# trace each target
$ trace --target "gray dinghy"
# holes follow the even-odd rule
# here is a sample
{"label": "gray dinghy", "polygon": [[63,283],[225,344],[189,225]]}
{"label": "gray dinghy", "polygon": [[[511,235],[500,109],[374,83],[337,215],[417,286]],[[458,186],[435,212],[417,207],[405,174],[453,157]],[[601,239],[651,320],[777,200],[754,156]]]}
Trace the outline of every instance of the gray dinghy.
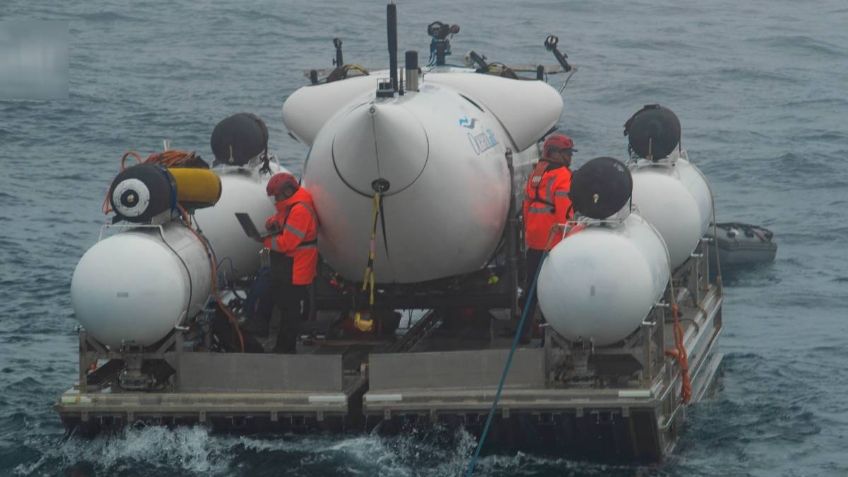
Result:
{"label": "gray dinghy", "polygon": [[[777,250],[777,243],[773,241],[774,233],[763,227],[744,223],[728,222],[716,224],[716,237],[719,253],[719,258],[722,269],[740,267],[774,261]],[[710,235],[712,236],[714,230],[710,227]]]}

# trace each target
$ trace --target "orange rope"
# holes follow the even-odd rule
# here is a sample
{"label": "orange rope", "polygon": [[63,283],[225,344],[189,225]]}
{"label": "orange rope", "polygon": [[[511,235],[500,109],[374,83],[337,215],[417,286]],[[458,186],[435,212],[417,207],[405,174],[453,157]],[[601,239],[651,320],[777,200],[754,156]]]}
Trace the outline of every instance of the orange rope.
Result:
{"label": "orange rope", "polygon": [[111,189],[111,184],[110,186],[107,190],[102,205],[102,211],[104,215],[107,215],[112,212],[112,211],[109,198],[109,189]]}
{"label": "orange rope", "polygon": [[127,168],[126,161],[128,157],[132,157],[135,159],[137,164],[141,164],[142,162],[141,156],[137,152],[133,151],[127,151],[121,158],[120,164],[121,172]]}
{"label": "orange rope", "polygon": [[[681,369],[681,376],[682,380],[681,389],[681,397],[685,405],[688,404],[692,395],[691,378],[690,380],[687,352],[684,343],[684,338],[683,331],[679,316],[679,308],[676,303],[672,303],[671,307],[674,324],[673,329],[675,340],[675,349],[666,350],[665,355],[675,357]],[[672,296],[672,301],[675,299]]]}
{"label": "orange rope", "polygon": [[576,223],[576,224],[571,227],[571,228],[564,231],[564,238],[568,237],[586,228],[586,224],[584,223]]}
{"label": "orange rope", "polygon": [[194,152],[190,152],[178,150],[168,150],[152,154],[142,163],[147,164],[159,164],[167,168],[176,167],[208,167]]}

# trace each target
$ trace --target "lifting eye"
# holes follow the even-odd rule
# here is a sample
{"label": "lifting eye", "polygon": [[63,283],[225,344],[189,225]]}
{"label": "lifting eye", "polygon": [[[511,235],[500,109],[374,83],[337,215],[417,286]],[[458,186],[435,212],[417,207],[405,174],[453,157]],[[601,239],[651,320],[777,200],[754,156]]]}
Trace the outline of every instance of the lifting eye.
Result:
{"label": "lifting eye", "polygon": [[388,191],[390,187],[390,183],[386,179],[380,178],[372,182],[371,186],[374,191],[378,193],[384,193]]}

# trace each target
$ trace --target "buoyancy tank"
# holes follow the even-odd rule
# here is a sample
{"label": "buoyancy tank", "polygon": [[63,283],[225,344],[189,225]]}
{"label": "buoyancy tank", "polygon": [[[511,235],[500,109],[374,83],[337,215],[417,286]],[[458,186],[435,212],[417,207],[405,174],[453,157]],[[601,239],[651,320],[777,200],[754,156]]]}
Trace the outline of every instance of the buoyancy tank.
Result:
{"label": "buoyancy tank", "polygon": [[567,339],[590,341],[599,346],[612,344],[626,337],[636,329],[661,297],[668,282],[669,270],[664,242],[652,225],[637,214],[631,213],[623,221],[607,223],[588,221],[583,229],[568,236],[553,248],[543,264],[538,281],[538,301],[546,320],[555,331]]}
{"label": "buoyancy tank", "polygon": [[576,211],[583,216],[545,258],[538,278],[537,293],[539,304],[547,322],[560,335],[572,341],[582,340],[600,346],[612,344],[625,338],[637,328],[663,294],[669,278],[668,256],[663,238],[648,221],[631,211],[629,201],[633,182],[628,167],[609,156],[590,160],[574,173],[570,190]]}
{"label": "buoyancy tank", "polygon": [[186,317],[192,317],[202,310],[210,295],[212,268],[202,241],[180,221],[172,221],[161,225],[145,225],[123,231],[99,241],[84,254],[74,272],[71,284],[71,299],[76,318],[91,336],[114,349],[123,345],[148,346],[163,338]]}
{"label": "buoyancy tank", "polygon": [[668,247],[672,267],[676,268],[685,262],[698,245],[700,239],[707,233],[712,215],[712,198],[708,184],[698,169],[682,157],[671,157],[658,161],[639,161],[631,167],[633,179],[633,202],[638,213],[652,223],[663,237]]}
{"label": "buoyancy tank", "polygon": [[624,125],[624,134],[628,136],[629,149],[638,159],[631,166],[633,178],[633,201],[640,214],[654,225],[663,237],[668,247],[672,267],[676,268],[685,262],[697,246],[700,239],[706,234],[712,219],[712,195],[707,181],[702,172],[689,162],[686,152],[681,145],[681,126],[678,117],[669,109],[657,104],[643,106]]}

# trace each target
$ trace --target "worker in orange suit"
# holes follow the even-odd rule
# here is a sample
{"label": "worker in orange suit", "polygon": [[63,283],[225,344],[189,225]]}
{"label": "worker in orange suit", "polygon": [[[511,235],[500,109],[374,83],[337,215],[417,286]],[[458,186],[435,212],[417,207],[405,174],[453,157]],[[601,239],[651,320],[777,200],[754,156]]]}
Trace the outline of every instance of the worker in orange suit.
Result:
{"label": "worker in orange suit", "polygon": [[[553,134],[546,139],[543,145],[542,156],[534,168],[526,184],[523,205],[524,226],[526,250],[526,269],[525,294],[529,292],[545,252],[549,250],[562,239],[562,233],[556,230],[556,225],[565,223],[573,217],[573,209],[569,194],[572,174],[570,168],[573,154],[576,150],[572,139],[564,134]],[[525,298],[531,300],[530,309],[530,319],[526,319],[521,339],[523,343],[529,342],[528,330],[534,314],[537,302],[535,293]]]}
{"label": "worker in orange suit", "polygon": [[288,173],[278,173],[271,177],[266,188],[268,196],[273,197],[277,213],[266,220],[266,228],[278,230],[277,234],[265,238],[264,244],[271,252],[271,280],[274,297],[274,303],[281,313],[281,324],[274,352],[296,354],[296,344],[301,322],[308,310],[308,288],[315,278],[318,259],[317,239],[318,221],[310,192],[299,184],[296,178]]}

